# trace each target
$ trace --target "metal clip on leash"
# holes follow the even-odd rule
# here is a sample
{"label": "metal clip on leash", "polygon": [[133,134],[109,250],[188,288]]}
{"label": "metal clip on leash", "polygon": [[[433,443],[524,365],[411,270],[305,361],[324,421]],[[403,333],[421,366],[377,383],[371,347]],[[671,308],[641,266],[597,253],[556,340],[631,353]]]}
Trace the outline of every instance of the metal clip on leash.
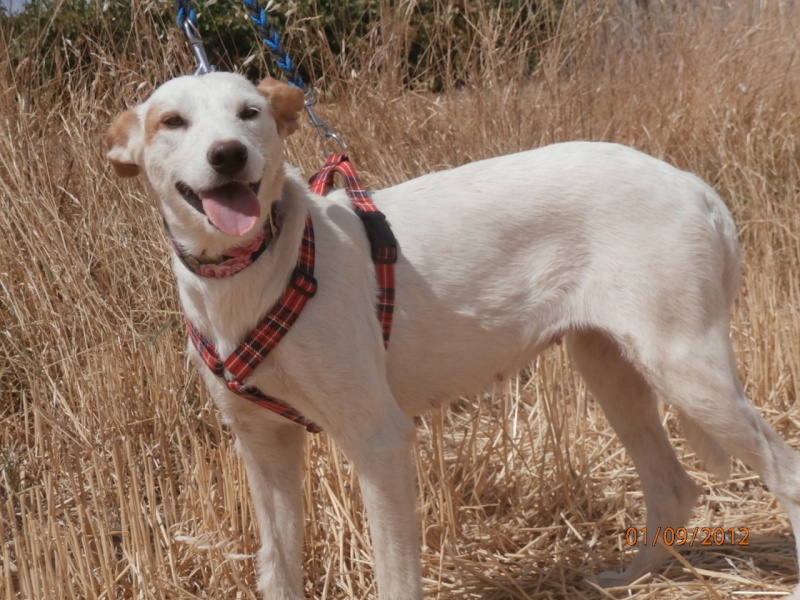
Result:
{"label": "metal clip on leash", "polygon": [[[342,152],[346,152],[346,145],[343,140],[328,123],[319,117],[312,107],[317,103],[317,99],[312,88],[306,87],[304,91],[304,107],[308,115],[312,125],[316,130],[321,139],[323,146],[327,140],[332,139],[338,144]],[[323,154],[330,154],[324,152],[324,147]]]}
{"label": "metal clip on leash", "polygon": [[177,23],[189,42],[195,55],[198,67],[194,75],[203,75],[215,70],[208,60],[203,45],[196,22],[197,18],[196,12],[191,7],[189,0],[176,0]]}

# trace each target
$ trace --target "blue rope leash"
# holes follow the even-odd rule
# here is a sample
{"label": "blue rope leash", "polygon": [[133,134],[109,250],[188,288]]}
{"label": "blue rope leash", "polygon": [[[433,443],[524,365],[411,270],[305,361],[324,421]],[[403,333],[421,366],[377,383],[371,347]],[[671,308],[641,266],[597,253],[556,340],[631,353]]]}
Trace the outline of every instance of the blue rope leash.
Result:
{"label": "blue rope leash", "polygon": [[346,145],[342,139],[333,129],[330,125],[319,117],[312,107],[317,103],[317,99],[312,88],[305,84],[297,72],[290,57],[282,47],[276,30],[269,24],[266,11],[262,8],[257,0],[243,0],[246,9],[250,18],[263,42],[264,42],[277,65],[285,75],[289,83],[302,90],[305,98],[304,106],[312,125],[320,136],[323,142],[330,139],[334,140],[339,146],[342,151],[346,150]]}
{"label": "blue rope leash", "polygon": [[347,146],[331,126],[319,117],[313,107],[318,101],[313,89],[305,84],[295,68],[291,58],[282,47],[278,34],[267,19],[267,13],[256,0],[242,0],[249,16],[261,39],[266,45],[276,64],[286,77],[290,84],[302,90],[305,98],[305,109],[312,126],[316,130],[323,142],[327,140],[332,140],[336,142],[341,150],[346,150]]}
{"label": "blue rope leash", "polygon": [[184,28],[184,24],[187,19],[193,23],[196,28],[197,22],[197,18],[196,11],[192,8],[191,3],[187,0],[176,0],[177,25],[183,32]]}
{"label": "blue rope leash", "polygon": [[304,93],[308,91],[308,87],[297,72],[290,57],[281,46],[279,37],[276,31],[270,24],[267,18],[267,13],[259,4],[258,0],[243,0],[246,9],[250,19],[262,40],[270,52],[276,64],[284,74],[290,84],[301,89]]}

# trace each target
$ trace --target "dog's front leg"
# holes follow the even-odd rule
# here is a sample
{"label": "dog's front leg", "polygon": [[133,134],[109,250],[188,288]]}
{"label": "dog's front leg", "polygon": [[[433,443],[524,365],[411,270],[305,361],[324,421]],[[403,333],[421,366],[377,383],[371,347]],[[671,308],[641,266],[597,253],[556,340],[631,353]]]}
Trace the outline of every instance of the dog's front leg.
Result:
{"label": "dog's front leg", "polygon": [[368,517],[373,547],[378,595],[379,600],[422,600],[419,529],[416,517],[416,490],[412,450],[415,433],[413,421],[399,409],[387,386],[383,390],[384,400],[377,405],[372,404],[370,414],[352,415],[352,419],[339,419],[334,426],[337,430],[327,429],[353,463],[357,472]]}
{"label": "dog's front leg", "polygon": [[236,437],[236,447],[245,464],[251,496],[258,521],[261,543],[257,561],[259,576],[258,587],[265,600],[300,600],[304,599],[302,583],[302,554],[303,540],[302,487],[305,429],[293,423],[275,423],[275,417],[260,407],[239,398],[235,399],[245,413],[237,412],[236,416],[227,420]]}

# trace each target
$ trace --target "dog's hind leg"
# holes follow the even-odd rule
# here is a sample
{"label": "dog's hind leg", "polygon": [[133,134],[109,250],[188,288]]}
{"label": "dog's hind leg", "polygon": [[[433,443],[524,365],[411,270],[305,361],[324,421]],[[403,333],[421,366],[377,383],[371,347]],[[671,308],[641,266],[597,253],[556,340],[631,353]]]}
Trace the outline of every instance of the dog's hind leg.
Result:
{"label": "dog's hind leg", "polygon": [[[619,346],[604,333],[594,330],[573,331],[566,336],[567,345],[573,364],[583,377],[590,391],[602,407],[610,423],[630,455],[641,481],[646,507],[646,525],[648,533],[667,527],[679,528],[686,525],[701,489],[691,480],[678,460],[660,421],[655,395],[650,385],[622,353]],[[630,565],[623,573],[610,572],[602,573],[597,579],[601,585],[622,585],[658,568],[669,555],[661,544],[653,545],[649,539],[646,544],[642,544]]]}
{"label": "dog's hind leg", "polygon": [[[789,516],[800,554],[800,454],[790,448],[760,415],[746,396],[737,375],[726,321],[702,328],[688,336],[675,335],[661,337],[651,349],[652,381],[658,392],[665,400],[678,408],[715,440],[720,446],[758,473],[764,483],[777,498]],[[792,598],[800,598],[800,588]]]}

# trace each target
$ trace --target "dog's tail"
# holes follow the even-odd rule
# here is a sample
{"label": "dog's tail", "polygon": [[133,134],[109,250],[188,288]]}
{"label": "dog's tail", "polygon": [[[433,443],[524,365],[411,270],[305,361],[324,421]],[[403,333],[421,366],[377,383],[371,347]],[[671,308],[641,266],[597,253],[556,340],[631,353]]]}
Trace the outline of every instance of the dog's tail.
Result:
{"label": "dog's tail", "polygon": [[694,421],[682,412],[678,411],[679,418],[681,425],[681,430],[689,444],[701,460],[706,469],[723,481],[728,480],[730,473],[730,457],[727,451],[721,446],[703,429]]}

